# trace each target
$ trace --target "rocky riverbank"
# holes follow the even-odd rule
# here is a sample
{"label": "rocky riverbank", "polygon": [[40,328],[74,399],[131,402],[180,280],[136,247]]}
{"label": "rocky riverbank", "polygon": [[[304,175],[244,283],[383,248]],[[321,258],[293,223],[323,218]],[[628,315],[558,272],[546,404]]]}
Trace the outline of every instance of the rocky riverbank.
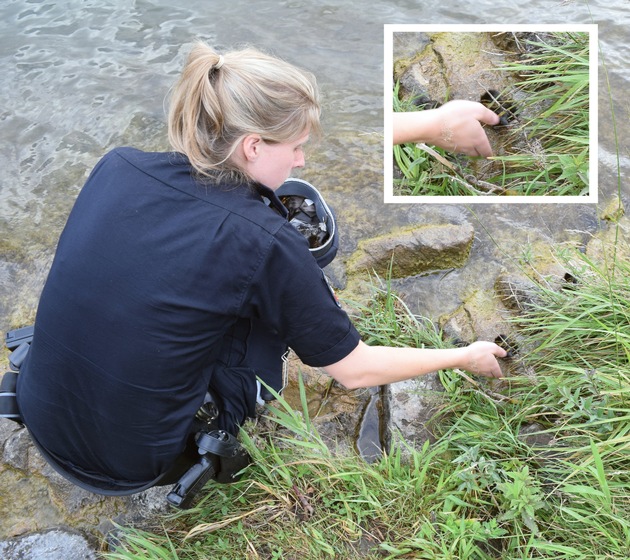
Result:
{"label": "rocky riverbank", "polygon": [[[165,496],[168,489],[153,489],[137,495],[123,498],[110,498],[94,495],[70,484],[45,463],[31,442],[27,430],[8,420],[0,420],[0,507],[3,513],[0,532],[0,556],[6,560],[63,559],[67,560],[96,558],[105,547],[106,537],[116,524],[149,526],[167,511]],[[416,446],[431,438],[431,416],[442,398],[436,374],[388,387],[380,396],[379,417],[366,420],[364,414],[375,395],[367,391],[344,391],[318,370],[304,367],[296,358],[292,366],[293,373],[302,371],[306,383],[310,411],[326,441],[334,442],[341,448],[354,447],[361,423],[386,421],[385,433],[397,433]],[[360,286],[366,270],[387,272],[393,256],[396,265],[392,276],[411,279],[466,266],[476,231],[470,224],[430,226],[419,224],[361,242],[355,253],[347,259],[342,274],[345,292],[366,293]],[[456,311],[434,319],[448,337],[457,342],[467,343],[477,339],[493,340],[499,336],[514,337],[508,319],[530,300],[533,283],[543,278],[550,284],[566,282],[565,271],[555,258],[532,263],[530,277],[522,271],[507,271],[496,275],[492,290],[476,290]],[[617,236],[617,256],[629,254],[630,220],[624,216],[619,201],[615,200],[600,215],[603,227],[582,249],[594,259],[601,259]],[[519,359],[506,364],[506,374],[529,374],[519,368]],[[288,400],[298,405],[294,384],[284,393]]]}

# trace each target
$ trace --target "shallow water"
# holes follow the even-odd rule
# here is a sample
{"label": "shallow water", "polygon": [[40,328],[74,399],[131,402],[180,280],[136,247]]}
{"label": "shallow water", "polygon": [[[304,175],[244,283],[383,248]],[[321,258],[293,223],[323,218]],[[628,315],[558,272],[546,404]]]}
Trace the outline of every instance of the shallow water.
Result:
{"label": "shallow water", "polygon": [[[593,205],[482,205],[471,210],[460,205],[382,204],[383,166],[382,129],[383,107],[383,23],[598,23],[619,128],[621,162],[625,174],[630,167],[627,125],[629,108],[624,94],[630,81],[627,0],[576,2],[540,0],[526,3],[486,0],[456,6],[436,1],[375,1],[369,5],[345,0],[316,3],[297,0],[280,2],[190,1],[184,6],[170,0],[6,0],[0,7],[0,66],[1,72],[0,141],[0,330],[31,319],[59,234],[74,199],[94,162],[108,149],[125,143],[149,150],[166,148],[163,101],[181,66],[190,43],[198,36],[222,50],[248,42],[310,69],[318,78],[322,91],[326,135],[319,144],[310,147],[310,157],[300,175],[320,188],[336,210],[342,231],[341,258],[353,251],[359,239],[410,223],[471,221],[479,233],[469,270],[404,286],[414,308],[430,314],[452,306],[461,298],[469,277],[502,267],[505,258],[533,239],[544,238],[556,244],[585,234],[566,233],[571,230],[591,231],[597,226]],[[600,199],[605,202],[617,191],[615,144],[605,78],[600,68]],[[628,185],[622,184],[623,196],[628,197]]]}

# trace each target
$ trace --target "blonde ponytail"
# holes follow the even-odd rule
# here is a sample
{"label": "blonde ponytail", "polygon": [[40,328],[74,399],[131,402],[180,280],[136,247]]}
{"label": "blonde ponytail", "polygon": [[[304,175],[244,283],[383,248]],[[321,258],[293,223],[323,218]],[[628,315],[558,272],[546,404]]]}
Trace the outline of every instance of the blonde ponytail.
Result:
{"label": "blonde ponytail", "polygon": [[283,143],[295,140],[307,131],[317,135],[320,129],[319,121],[320,109],[316,81],[312,75],[288,63],[251,48],[231,52],[221,55],[205,44],[199,43],[192,48],[179,80],[171,92],[168,125],[169,140],[173,149],[186,155],[194,169],[203,176],[211,176],[219,181],[228,175],[242,179],[247,179],[243,171],[234,164],[231,157],[242,139],[249,134],[258,134],[269,142]]}

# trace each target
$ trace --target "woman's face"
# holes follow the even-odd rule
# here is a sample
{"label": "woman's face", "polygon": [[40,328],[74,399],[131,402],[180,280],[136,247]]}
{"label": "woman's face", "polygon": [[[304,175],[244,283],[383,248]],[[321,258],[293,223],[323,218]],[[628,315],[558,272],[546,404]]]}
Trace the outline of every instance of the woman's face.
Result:
{"label": "woman's face", "polygon": [[253,143],[251,148],[255,153],[255,158],[248,158],[247,170],[250,176],[260,183],[273,190],[279,188],[291,175],[292,169],[305,166],[303,147],[310,137],[307,131],[297,140],[285,143],[270,143],[259,137]]}

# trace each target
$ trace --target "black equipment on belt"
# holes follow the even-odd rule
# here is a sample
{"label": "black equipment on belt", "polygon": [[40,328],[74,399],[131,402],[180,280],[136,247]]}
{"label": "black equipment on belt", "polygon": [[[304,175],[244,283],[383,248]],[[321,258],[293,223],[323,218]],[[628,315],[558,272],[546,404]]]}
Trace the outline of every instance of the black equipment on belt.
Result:
{"label": "black equipment on belt", "polygon": [[215,479],[219,482],[224,483],[237,481],[237,473],[250,462],[249,455],[234,436],[222,430],[214,430],[209,432],[198,432],[195,438],[201,457],[179,480],[167,496],[167,501],[172,505],[184,510],[190,506],[197,492],[211,479]]}
{"label": "black equipment on belt", "polygon": [[6,418],[22,424],[22,419],[17,405],[16,392],[17,378],[19,370],[28,352],[33,337],[34,327],[29,326],[10,331],[6,334],[5,343],[6,347],[12,351],[9,357],[9,363],[11,370],[4,374],[0,383],[0,418]]}

